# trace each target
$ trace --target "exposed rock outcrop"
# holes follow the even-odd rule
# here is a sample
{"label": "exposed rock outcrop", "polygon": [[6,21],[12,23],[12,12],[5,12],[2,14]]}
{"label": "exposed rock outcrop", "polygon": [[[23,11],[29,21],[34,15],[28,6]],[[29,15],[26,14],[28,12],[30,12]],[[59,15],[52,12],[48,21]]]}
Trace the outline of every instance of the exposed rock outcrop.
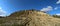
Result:
{"label": "exposed rock outcrop", "polygon": [[59,18],[55,18],[51,16],[50,15],[40,11],[32,10],[34,11],[30,10],[26,10],[24,11],[16,12],[12,14],[8,17],[4,18],[0,20],[1,24],[0,22],[0,26],[60,26],[60,19]]}

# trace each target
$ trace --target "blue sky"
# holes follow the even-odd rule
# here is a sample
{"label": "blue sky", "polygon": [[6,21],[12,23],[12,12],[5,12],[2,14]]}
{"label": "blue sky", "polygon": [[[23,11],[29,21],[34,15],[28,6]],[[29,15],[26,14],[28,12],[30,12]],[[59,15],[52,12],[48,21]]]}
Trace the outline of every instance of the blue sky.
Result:
{"label": "blue sky", "polygon": [[[21,10],[25,10],[32,9],[33,8],[37,10],[47,11],[47,13],[52,15],[55,14],[60,14],[60,0],[0,0],[0,8],[1,12],[0,10],[0,15],[8,15],[16,11]],[[45,10],[45,9],[46,9],[47,10]],[[48,12],[48,10],[49,10],[49,11]]]}

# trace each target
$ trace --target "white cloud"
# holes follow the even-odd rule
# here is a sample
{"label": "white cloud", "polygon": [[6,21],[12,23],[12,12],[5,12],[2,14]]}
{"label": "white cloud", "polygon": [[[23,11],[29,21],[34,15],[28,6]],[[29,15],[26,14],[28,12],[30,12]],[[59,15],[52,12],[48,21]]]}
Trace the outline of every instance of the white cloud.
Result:
{"label": "white cloud", "polygon": [[60,12],[59,14],[55,14],[59,16],[60,16]]}
{"label": "white cloud", "polygon": [[57,4],[60,4],[60,0],[59,0],[55,3]]}
{"label": "white cloud", "polygon": [[59,7],[55,7],[54,10],[57,10],[58,8]]}
{"label": "white cloud", "polygon": [[6,12],[7,11],[4,11],[0,6],[0,16],[5,16]]}
{"label": "white cloud", "polygon": [[52,6],[47,6],[47,8],[43,8],[40,10],[45,12],[53,10]]}
{"label": "white cloud", "polygon": [[60,7],[55,7],[54,10],[60,9]]}

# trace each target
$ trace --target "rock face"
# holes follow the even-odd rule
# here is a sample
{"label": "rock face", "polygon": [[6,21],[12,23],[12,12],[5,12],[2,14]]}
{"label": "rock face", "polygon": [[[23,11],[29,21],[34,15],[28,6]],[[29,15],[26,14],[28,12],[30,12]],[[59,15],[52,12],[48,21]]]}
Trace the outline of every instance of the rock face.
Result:
{"label": "rock face", "polygon": [[51,16],[50,15],[43,12],[34,10],[35,11],[29,10],[25,10],[27,11],[23,11],[14,13],[7,17],[0,20],[1,22],[0,21],[0,26],[60,26],[60,19],[59,18],[55,18]]}

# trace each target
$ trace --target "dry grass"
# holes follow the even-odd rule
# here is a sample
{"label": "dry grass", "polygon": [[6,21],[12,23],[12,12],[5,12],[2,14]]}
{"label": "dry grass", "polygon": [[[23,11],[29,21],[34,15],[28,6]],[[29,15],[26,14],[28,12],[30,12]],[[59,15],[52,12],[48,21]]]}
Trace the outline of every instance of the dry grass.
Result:
{"label": "dry grass", "polygon": [[48,14],[38,11],[32,11],[30,10],[28,11],[29,10],[25,11],[16,12],[5,18],[0,18],[0,26],[60,26],[60,19],[59,18],[55,18],[53,17]]}

